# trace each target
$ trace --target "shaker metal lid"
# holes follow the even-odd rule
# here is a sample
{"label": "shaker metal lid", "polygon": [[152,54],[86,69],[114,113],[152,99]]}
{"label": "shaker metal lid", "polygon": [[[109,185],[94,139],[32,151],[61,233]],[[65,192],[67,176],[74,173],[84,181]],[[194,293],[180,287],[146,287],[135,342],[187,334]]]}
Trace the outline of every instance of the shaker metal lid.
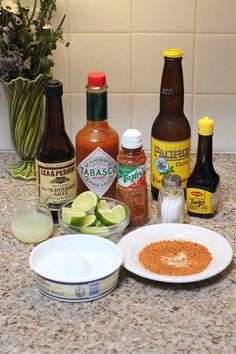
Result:
{"label": "shaker metal lid", "polygon": [[165,175],[162,180],[162,185],[168,187],[173,188],[181,186],[181,181],[182,183],[180,176],[175,174],[167,174],[169,175]]}

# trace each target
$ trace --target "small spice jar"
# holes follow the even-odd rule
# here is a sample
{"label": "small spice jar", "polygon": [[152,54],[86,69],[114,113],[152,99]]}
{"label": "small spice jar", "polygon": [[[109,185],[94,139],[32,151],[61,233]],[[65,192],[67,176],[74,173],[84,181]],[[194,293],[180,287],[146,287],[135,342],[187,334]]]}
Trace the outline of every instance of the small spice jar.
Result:
{"label": "small spice jar", "polygon": [[148,200],[146,176],[146,156],[142,146],[142,134],[136,129],[128,129],[122,134],[121,147],[117,158],[118,166],[118,180],[116,190],[116,199],[126,204],[129,208],[131,213],[130,222],[130,226],[139,226],[147,222],[148,218]]}
{"label": "small spice jar", "polygon": [[184,192],[181,184],[181,180],[180,176],[173,174],[169,174],[164,176],[162,180],[162,187],[160,190],[158,198],[158,207],[159,217],[160,223],[183,223],[185,215],[185,205]]}

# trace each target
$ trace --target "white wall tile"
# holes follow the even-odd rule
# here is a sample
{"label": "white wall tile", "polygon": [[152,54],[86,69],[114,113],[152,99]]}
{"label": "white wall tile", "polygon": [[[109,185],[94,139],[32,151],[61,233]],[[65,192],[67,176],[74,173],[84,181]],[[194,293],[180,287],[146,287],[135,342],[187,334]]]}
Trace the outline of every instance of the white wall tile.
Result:
{"label": "white wall tile", "polygon": [[62,26],[63,30],[63,32],[68,32],[68,21],[67,4],[67,0],[57,0],[56,2],[56,6],[57,10],[55,16],[52,20],[52,24],[54,28],[58,28],[57,27],[60,23],[64,15],[66,15],[66,17]]}
{"label": "white wall tile", "polygon": [[182,49],[184,53],[183,64],[183,69],[185,88],[185,92],[192,92],[193,56],[193,36],[188,34],[184,35],[173,35],[164,34],[166,35],[150,34],[134,34],[132,37],[132,90],[136,93],[148,93],[159,92],[162,72],[164,63],[163,53],[164,49],[176,47]]}
{"label": "white wall tile", "polygon": [[210,93],[231,94],[236,92],[236,38],[232,35],[198,35],[196,39],[195,71],[195,93]]}
{"label": "white wall tile", "polygon": [[[64,45],[63,43],[59,43],[56,50],[53,55],[54,65],[52,69],[53,76],[56,80],[57,79],[63,83],[63,89],[64,93],[68,93],[70,89],[69,80],[69,59],[68,61],[69,53],[69,48]],[[65,40],[68,41],[68,37],[69,36],[65,35]]]}
{"label": "white wall tile", "polygon": [[[130,99],[131,101],[130,95],[120,94],[108,94],[108,121],[110,126],[118,132],[120,136],[127,129],[131,127],[131,117],[130,106],[131,108]],[[86,94],[71,95],[71,136],[73,142],[77,133],[86,123]]]}
{"label": "white wall tile", "polygon": [[235,32],[236,28],[236,4],[235,0],[197,0],[196,25],[197,32],[226,33]]}
{"label": "white wall tile", "polygon": [[[145,149],[150,149],[151,129],[153,123],[159,112],[159,94],[145,94],[147,95],[139,94],[133,94],[132,97],[132,128],[136,128],[142,132],[143,138],[143,144]],[[185,95],[184,111],[187,118],[192,127],[192,95]]]}
{"label": "white wall tile", "polygon": [[70,34],[70,40],[71,44],[69,48],[70,72],[70,77],[71,93],[80,93],[84,92],[87,79],[87,73],[93,71],[104,71],[106,74],[110,92],[114,92],[129,93],[131,85],[130,62],[130,34]]}
{"label": "white wall tile", "polygon": [[213,143],[214,151],[221,152],[227,152],[236,151],[236,100],[234,95],[230,96],[231,95],[196,95],[194,102],[194,109],[193,132],[193,146],[196,151],[198,137],[197,128],[199,119],[206,115],[214,119],[215,123],[215,130]]}
{"label": "white wall tile", "polygon": [[162,32],[190,32],[194,31],[194,0],[147,0],[133,0],[132,4],[133,8],[132,17],[132,28],[134,32],[151,32],[155,31]]}
{"label": "white wall tile", "polygon": [[71,32],[126,32],[130,31],[131,23],[131,0],[88,0],[68,0],[69,28]]}
{"label": "white wall tile", "polygon": [[7,103],[4,94],[0,94],[0,150],[9,150],[12,148],[10,134],[9,121],[8,114]]}

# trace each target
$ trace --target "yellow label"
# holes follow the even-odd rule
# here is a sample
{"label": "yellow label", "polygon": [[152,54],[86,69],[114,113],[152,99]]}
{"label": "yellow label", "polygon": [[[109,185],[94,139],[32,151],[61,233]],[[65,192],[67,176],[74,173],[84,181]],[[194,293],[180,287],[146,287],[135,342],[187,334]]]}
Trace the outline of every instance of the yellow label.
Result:
{"label": "yellow label", "polygon": [[151,183],[153,187],[160,189],[163,176],[167,174],[176,174],[180,176],[182,180],[182,185],[185,189],[190,172],[190,139],[182,140],[184,141],[170,142],[163,141],[153,138],[152,137],[151,146]]}
{"label": "yellow label", "polygon": [[218,203],[218,188],[215,193],[212,193],[208,191],[202,189],[194,188],[187,188],[187,210],[194,213],[201,214],[212,214],[216,211]]}
{"label": "yellow label", "polygon": [[68,161],[60,163],[44,163],[35,159],[36,169],[36,177],[40,187],[40,195],[45,195],[48,191],[51,195],[49,202],[49,208],[55,211],[59,209],[61,205],[75,198],[76,196],[76,167],[75,158]]}

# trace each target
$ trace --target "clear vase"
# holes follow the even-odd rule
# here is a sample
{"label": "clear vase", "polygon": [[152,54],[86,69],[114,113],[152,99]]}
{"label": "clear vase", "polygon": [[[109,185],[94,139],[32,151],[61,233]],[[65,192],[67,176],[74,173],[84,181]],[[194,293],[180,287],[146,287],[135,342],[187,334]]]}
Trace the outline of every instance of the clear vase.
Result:
{"label": "clear vase", "polygon": [[17,78],[8,82],[1,80],[7,101],[8,109],[10,130],[12,143],[15,150],[21,160],[19,162],[12,164],[7,167],[8,171],[13,177],[26,180],[31,180],[35,179],[35,156],[38,145],[41,139],[44,127],[43,110],[43,100],[44,84],[50,77],[41,73],[36,79],[31,80],[20,77]]}

